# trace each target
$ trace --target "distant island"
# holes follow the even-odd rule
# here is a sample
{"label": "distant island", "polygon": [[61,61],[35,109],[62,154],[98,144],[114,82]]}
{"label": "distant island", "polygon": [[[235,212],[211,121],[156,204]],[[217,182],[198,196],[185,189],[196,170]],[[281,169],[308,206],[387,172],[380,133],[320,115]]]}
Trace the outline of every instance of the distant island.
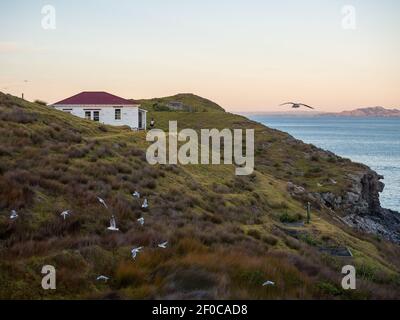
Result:
{"label": "distant island", "polygon": [[360,108],[355,110],[349,111],[345,111],[337,113],[325,113],[319,115],[326,116],[349,117],[400,117],[400,110],[396,109],[387,109],[383,107],[370,107],[366,108]]}

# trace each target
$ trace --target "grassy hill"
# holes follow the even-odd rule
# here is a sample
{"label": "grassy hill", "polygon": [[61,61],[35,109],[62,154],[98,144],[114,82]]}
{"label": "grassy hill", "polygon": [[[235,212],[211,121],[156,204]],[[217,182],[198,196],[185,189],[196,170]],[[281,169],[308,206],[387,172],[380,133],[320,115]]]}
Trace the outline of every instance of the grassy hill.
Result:
{"label": "grassy hill", "polygon": [[[128,129],[101,125],[37,104],[30,103],[9,95],[0,94],[0,298],[53,299],[72,298],[133,299],[154,298],[295,299],[328,298],[332,299],[377,298],[400,298],[400,275],[399,246],[375,236],[362,233],[348,227],[340,221],[345,211],[331,209],[311,195],[326,194],[344,195],[352,185],[352,176],[368,173],[369,169],[295,140],[287,134],[271,129],[242,117],[225,112],[207,100],[193,96],[182,95],[142,102],[159,128],[167,129],[169,120],[178,120],[179,128],[254,128],[256,133],[256,169],[251,176],[235,177],[233,165],[204,166],[150,166],[145,159],[145,132],[133,132]],[[341,267],[347,264],[355,265],[358,272],[357,291],[341,290]],[[46,264],[55,265],[57,272],[57,291],[44,291],[41,287],[41,267]],[[192,109],[170,112],[153,105],[178,100]],[[130,195],[136,190],[149,199],[150,208],[144,211],[139,201]],[[312,223],[303,225],[307,201],[313,202]],[[120,232],[113,233],[107,230],[111,215],[115,215]],[[307,193],[293,193],[288,190],[288,182],[307,190]],[[130,249],[145,246],[135,261],[131,258]],[[344,248],[350,248],[353,258],[336,253]],[[19,218],[13,221],[8,218],[12,209],[18,210]],[[95,281],[98,275],[110,276],[108,283]],[[71,216],[64,221],[59,213],[71,209]],[[260,284],[267,280],[275,281],[276,286],[264,287]],[[156,244],[169,241],[168,249],[159,249]],[[108,210],[97,201],[98,195],[108,203]],[[143,227],[136,221],[142,215],[146,219]]]}
{"label": "grassy hill", "polygon": [[198,96],[193,94],[178,94],[173,96],[161,98],[145,99],[139,100],[143,109],[150,111],[172,111],[195,112],[224,112],[223,108],[217,104],[207,99]]}

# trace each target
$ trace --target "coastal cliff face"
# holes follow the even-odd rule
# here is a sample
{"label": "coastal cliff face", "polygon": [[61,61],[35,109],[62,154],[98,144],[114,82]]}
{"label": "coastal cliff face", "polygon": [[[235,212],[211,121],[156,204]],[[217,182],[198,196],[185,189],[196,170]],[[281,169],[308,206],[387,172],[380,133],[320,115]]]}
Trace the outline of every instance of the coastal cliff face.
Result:
{"label": "coastal cliff face", "polygon": [[351,181],[350,188],[341,195],[337,195],[333,192],[317,193],[313,193],[313,196],[319,200],[324,205],[334,210],[340,210],[346,215],[354,214],[359,216],[374,215],[379,215],[381,211],[379,196],[379,193],[383,191],[384,185],[380,180],[380,179],[384,178],[373,171],[368,170],[367,172],[362,172],[358,174],[349,174],[348,177]]}
{"label": "coastal cliff face", "polygon": [[322,204],[335,211],[343,212],[342,222],[349,226],[364,232],[373,234],[394,242],[400,243],[400,213],[387,209],[382,208],[380,203],[379,194],[384,190],[384,184],[380,181],[384,177],[367,168],[365,172],[349,175],[351,182],[350,189],[346,191],[343,195],[338,196],[331,192],[323,193],[314,193],[312,196],[319,200]]}

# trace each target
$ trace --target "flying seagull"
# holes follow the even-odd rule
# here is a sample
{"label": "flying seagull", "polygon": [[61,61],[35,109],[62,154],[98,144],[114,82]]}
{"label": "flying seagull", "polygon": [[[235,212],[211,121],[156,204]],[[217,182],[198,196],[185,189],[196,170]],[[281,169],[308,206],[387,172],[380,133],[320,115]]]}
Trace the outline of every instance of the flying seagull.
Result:
{"label": "flying seagull", "polygon": [[314,108],[308,105],[300,103],[286,102],[288,103],[284,103],[279,106],[290,105],[292,105],[292,108],[300,108],[302,106],[312,109],[314,109]]}
{"label": "flying seagull", "polygon": [[138,248],[134,248],[131,250],[132,258],[135,259],[137,255],[143,247],[136,247]]}
{"label": "flying seagull", "polygon": [[107,282],[109,279],[109,277],[102,275],[99,276],[95,279],[98,281],[102,281]]}
{"label": "flying seagull", "polygon": [[136,198],[140,198],[140,193],[138,191],[134,191],[136,192],[132,193],[132,196]]}
{"label": "flying seagull", "polygon": [[108,207],[105,201],[106,200],[101,199],[103,198],[97,197],[98,201],[102,204],[104,205],[104,207],[108,209]]}
{"label": "flying seagull", "polygon": [[165,242],[158,244],[158,247],[164,249],[166,249],[168,242]]}
{"label": "flying seagull", "polygon": [[14,220],[14,219],[18,218],[18,214],[17,214],[16,210],[12,210],[10,215],[10,219]]}
{"label": "flying seagull", "polygon": [[274,286],[275,284],[275,282],[271,281],[269,281],[269,280],[265,282],[261,285],[264,286]]}
{"label": "flying seagull", "polygon": [[110,227],[107,228],[108,230],[113,231],[119,231],[119,228],[116,227],[116,221],[114,216],[112,216],[110,220]]}
{"label": "flying seagull", "polygon": [[142,203],[142,208],[146,209],[147,207],[148,209],[149,204],[148,206],[148,202],[147,198],[145,198],[143,204]]}
{"label": "flying seagull", "polygon": [[143,217],[140,218],[136,220],[141,224],[139,225],[143,226],[145,221]]}
{"label": "flying seagull", "polygon": [[63,211],[60,215],[61,216],[64,218],[64,221],[69,214],[70,214],[70,210],[65,210],[67,211]]}

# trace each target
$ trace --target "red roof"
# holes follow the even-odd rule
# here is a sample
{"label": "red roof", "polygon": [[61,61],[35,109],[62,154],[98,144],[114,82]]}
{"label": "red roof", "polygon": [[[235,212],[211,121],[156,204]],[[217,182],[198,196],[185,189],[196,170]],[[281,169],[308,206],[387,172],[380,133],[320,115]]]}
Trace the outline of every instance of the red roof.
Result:
{"label": "red roof", "polygon": [[78,94],[58,102],[52,105],[129,105],[140,104],[133,100],[129,100],[110,94],[106,92],[82,92]]}

